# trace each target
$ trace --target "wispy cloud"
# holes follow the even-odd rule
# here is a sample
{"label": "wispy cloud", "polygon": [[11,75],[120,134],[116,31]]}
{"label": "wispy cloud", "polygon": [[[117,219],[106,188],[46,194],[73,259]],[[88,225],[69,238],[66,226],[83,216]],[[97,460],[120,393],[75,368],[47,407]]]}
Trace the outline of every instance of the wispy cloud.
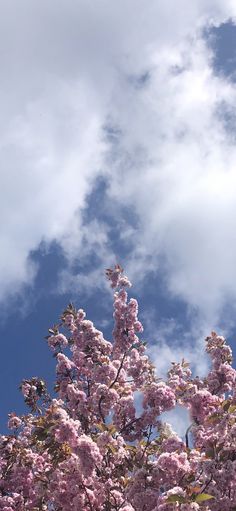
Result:
{"label": "wispy cloud", "polygon": [[174,432],[176,432],[185,442],[185,437],[187,429],[190,425],[191,423],[188,410],[182,407],[178,406],[177,405],[174,409],[168,412],[163,413],[161,417],[162,420],[167,423],[170,424]]}
{"label": "wispy cloud", "polygon": [[186,329],[186,320],[184,324],[179,320],[172,317],[159,319],[155,317],[153,311],[149,311],[143,314],[143,320],[145,327],[145,339],[148,339],[148,351],[151,358],[156,367],[156,373],[158,377],[165,378],[169,369],[172,367],[172,362],[181,362],[183,359],[190,364],[190,368],[194,376],[198,375],[202,377],[206,375],[209,368],[209,357],[204,354],[205,343],[204,339],[209,332],[207,329],[198,328],[197,323],[195,323],[191,316],[190,326]]}
{"label": "wispy cloud", "polygon": [[[168,292],[183,299],[200,314],[203,324],[213,322],[228,300],[235,303],[236,275],[235,265],[236,251],[235,225],[236,211],[236,149],[227,125],[227,115],[235,116],[236,89],[227,77],[217,75],[214,68],[212,50],[205,39],[206,30],[236,16],[236,2],[203,0],[160,3],[155,1],[127,0],[114,3],[105,0],[91,7],[89,2],[65,0],[29,4],[26,0],[21,0],[21,6],[15,1],[1,3],[0,32],[1,55],[0,130],[1,137],[0,172],[1,200],[0,266],[1,298],[19,289],[23,283],[33,281],[35,271],[28,255],[43,241],[49,244],[55,240],[62,246],[68,260],[68,269],[76,258],[97,253],[97,270],[115,257],[115,250],[111,243],[112,229],[104,220],[85,223],[83,213],[98,176],[102,175],[108,184],[104,198],[111,218],[115,219],[122,207],[127,206],[136,219],[135,225],[128,221],[120,226],[120,238],[129,245],[124,256],[128,268],[135,278],[162,265],[165,272]],[[65,269],[62,287],[70,283],[70,273]],[[81,285],[89,286],[92,278],[79,277]]]}

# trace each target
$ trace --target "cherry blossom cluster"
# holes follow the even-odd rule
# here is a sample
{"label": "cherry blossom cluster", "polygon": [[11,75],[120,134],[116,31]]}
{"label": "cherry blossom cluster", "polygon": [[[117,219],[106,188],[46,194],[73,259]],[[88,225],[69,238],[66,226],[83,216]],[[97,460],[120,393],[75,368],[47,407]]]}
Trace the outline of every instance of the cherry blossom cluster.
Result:
{"label": "cherry blossom cluster", "polygon": [[[71,303],[62,315],[60,324],[50,329],[47,341],[56,359],[55,396],[49,397],[44,382],[38,378],[22,381],[21,390],[31,413],[20,417],[11,412],[8,423],[10,434],[0,436],[0,511],[202,511],[236,511],[236,372],[232,365],[232,353],[224,338],[213,332],[206,340],[206,350],[213,363],[208,375],[202,379],[193,376],[187,362],[173,363],[165,380],[157,378],[154,367],[146,353],[146,347],[141,338],[143,327],[138,318],[138,302],[133,298],[129,299],[126,289],[132,286],[118,264],[114,269],[107,270],[106,275],[114,291],[114,328],[110,340],[106,340],[103,335],[86,316],[82,309],[76,310]],[[190,423],[184,438],[180,438],[162,418],[162,413],[182,406],[189,411]]]}

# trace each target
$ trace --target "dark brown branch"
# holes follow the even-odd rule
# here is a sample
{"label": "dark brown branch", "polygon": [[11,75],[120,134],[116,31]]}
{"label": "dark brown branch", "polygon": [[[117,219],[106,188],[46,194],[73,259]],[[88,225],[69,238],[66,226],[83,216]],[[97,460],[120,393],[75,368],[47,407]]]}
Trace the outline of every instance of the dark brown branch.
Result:
{"label": "dark brown branch", "polygon": [[204,493],[206,489],[212,481],[213,479],[213,477],[212,474],[210,479],[205,485],[202,489],[200,493]]}
{"label": "dark brown branch", "polygon": [[93,509],[89,494],[88,495],[87,489],[85,485],[85,484],[82,483],[82,486],[85,492],[87,499],[90,511],[93,511]]}
{"label": "dark brown branch", "polygon": [[119,432],[119,434],[122,434],[125,430],[131,426],[136,422],[142,419],[141,418],[141,417],[137,418],[136,418],[131,421],[124,426]]}
{"label": "dark brown branch", "polygon": [[124,361],[126,356],[126,352],[125,352],[122,359],[120,366],[117,372],[117,374],[114,380],[109,387],[110,390],[113,386],[114,386],[118,379],[120,374],[120,372],[123,366]]}
{"label": "dark brown branch", "polygon": [[103,423],[105,423],[105,418],[102,411],[101,406],[102,402],[105,398],[106,397],[102,395],[99,400],[98,406],[100,415],[102,419]]}
{"label": "dark brown branch", "polygon": [[192,423],[187,429],[185,435],[185,439],[186,447],[188,450],[189,446],[189,441],[188,434],[191,429],[195,424],[196,423]]}

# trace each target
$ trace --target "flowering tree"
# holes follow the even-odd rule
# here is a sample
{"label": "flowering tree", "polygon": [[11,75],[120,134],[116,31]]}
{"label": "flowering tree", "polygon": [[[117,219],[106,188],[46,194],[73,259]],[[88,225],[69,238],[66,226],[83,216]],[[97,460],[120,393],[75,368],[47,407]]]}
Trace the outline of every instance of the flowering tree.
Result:
{"label": "flowering tree", "polygon": [[[85,319],[85,313],[69,305],[62,316],[60,325],[49,330],[48,343],[57,358],[55,390],[58,399],[50,399],[43,381],[37,378],[23,381],[21,388],[26,402],[32,411],[26,416],[19,417],[14,414],[9,415],[9,427],[12,431],[12,435],[0,437],[0,511],[166,511],[236,510],[236,372],[231,366],[232,359],[231,350],[226,344],[224,338],[213,333],[206,340],[206,349],[212,360],[212,368],[205,379],[193,378],[187,362],[173,363],[165,382],[155,376],[154,368],[145,352],[145,345],[139,337],[143,327],[138,320],[138,305],[135,299],[128,300],[125,288],[131,286],[118,264],[114,270],[106,270],[112,287],[117,289],[114,295],[114,318],[113,343],[105,340],[102,333],[96,329],[91,321]],[[184,439],[179,438],[166,423],[161,422],[161,413],[173,409],[177,404],[187,408],[192,421]]]}

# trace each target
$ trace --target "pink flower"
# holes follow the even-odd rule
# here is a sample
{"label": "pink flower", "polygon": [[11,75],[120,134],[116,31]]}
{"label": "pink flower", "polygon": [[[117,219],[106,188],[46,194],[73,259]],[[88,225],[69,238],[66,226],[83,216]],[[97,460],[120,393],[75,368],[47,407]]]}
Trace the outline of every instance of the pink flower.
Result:
{"label": "pink flower", "polygon": [[9,413],[8,428],[11,429],[15,429],[19,428],[22,424],[22,420],[17,416],[13,413],[11,413],[10,415]]}
{"label": "pink flower", "polygon": [[67,347],[68,343],[68,341],[66,337],[62,334],[58,334],[56,335],[51,335],[48,339],[48,345],[54,350],[58,347],[59,349]]}

